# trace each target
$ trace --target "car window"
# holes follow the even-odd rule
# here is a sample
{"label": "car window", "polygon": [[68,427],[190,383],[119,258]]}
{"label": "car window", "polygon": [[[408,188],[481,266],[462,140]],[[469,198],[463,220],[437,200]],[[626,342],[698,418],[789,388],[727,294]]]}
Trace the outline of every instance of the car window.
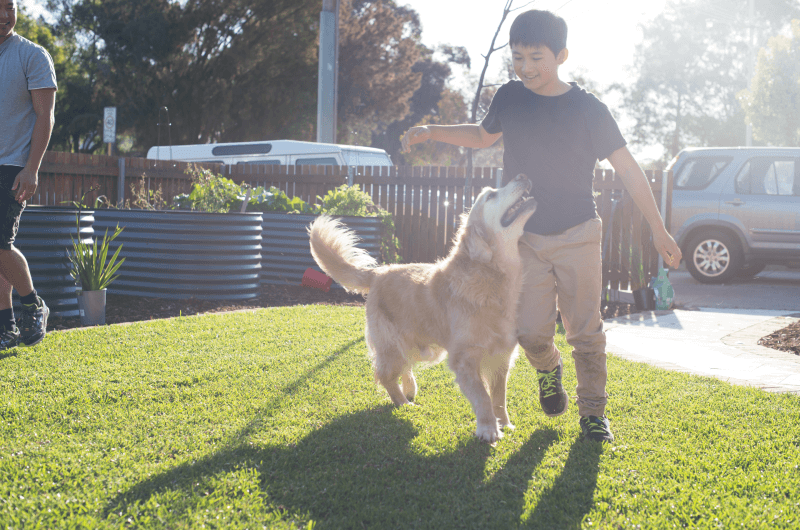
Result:
{"label": "car window", "polygon": [[796,188],[795,181],[797,173],[797,163],[795,159],[778,159],[763,157],[757,157],[749,160],[743,165],[736,177],[736,192],[745,194],[758,195],[793,195]]}
{"label": "car window", "polygon": [[321,157],[319,158],[298,158],[295,163],[295,165],[338,165],[336,159],[332,157]]}
{"label": "car window", "polygon": [[704,188],[709,184],[728,166],[733,157],[699,157],[687,160],[681,167],[675,177],[674,186],[677,189],[700,189]]}
{"label": "car window", "polygon": [[237,165],[280,165],[281,161],[273,159],[274,160],[261,160],[243,161],[237,162]]}

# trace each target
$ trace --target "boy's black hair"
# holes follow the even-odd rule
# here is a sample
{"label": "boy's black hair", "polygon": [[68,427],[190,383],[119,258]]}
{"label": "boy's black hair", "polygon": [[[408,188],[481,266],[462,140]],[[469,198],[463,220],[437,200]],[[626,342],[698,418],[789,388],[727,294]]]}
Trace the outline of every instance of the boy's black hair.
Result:
{"label": "boy's black hair", "polygon": [[567,33],[567,25],[565,20],[549,11],[537,10],[529,10],[518,15],[511,26],[509,44],[511,46],[519,44],[526,46],[546,46],[556,55],[566,47]]}

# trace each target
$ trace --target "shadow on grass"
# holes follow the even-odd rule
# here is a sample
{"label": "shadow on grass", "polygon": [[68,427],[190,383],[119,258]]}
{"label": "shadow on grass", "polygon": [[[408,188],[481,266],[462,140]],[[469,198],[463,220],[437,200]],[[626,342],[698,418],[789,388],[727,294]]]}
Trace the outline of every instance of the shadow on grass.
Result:
{"label": "shadow on grass", "polygon": [[532,529],[568,529],[581,527],[583,519],[592,509],[594,493],[596,488],[600,457],[605,447],[598,442],[588,442],[578,438],[572,445],[563,470],[553,485],[538,502],[533,512],[521,526]]}
{"label": "shadow on grass", "polygon": [[[391,404],[340,416],[292,446],[251,444],[251,436],[259,432],[261,423],[283,407],[287,397],[302,390],[305,385],[364,337],[347,343],[285,386],[251,421],[230,438],[224,447],[200,460],[188,462],[148,478],[109,500],[103,515],[109,519],[128,512],[129,507],[140,513],[149,500],[168,504],[173,517],[178,520],[207,506],[206,494],[212,494],[225,474],[242,470],[255,471],[269,511],[284,510],[288,514],[306,514],[322,528],[364,527],[387,528],[406,526],[429,528],[503,528],[519,526],[527,506],[525,498],[532,477],[548,449],[558,440],[558,433],[550,428],[534,432],[497,471],[487,472],[487,461],[495,449],[473,438],[462,442],[450,452],[431,454],[413,444],[418,432],[411,421],[397,417]],[[576,443],[571,449],[564,472],[522,525],[533,528],[568,526],[577,526],[591,506],[600,452],[593,444]]]}
{"label": "shadow on grass", "polygon": [[356,527],[394,528],[404,521],[416,527],[443,528],[502,528],[517,525],[525,504],[524,496],[532,474],[548,448],[557,440],[557,432],[549,429],[535,432],[509,459],[500,470],[486,477],[486,462],[493,449],[473,438],[447,454],[424,456],[413,450],[411,444],[417,433],[411,423],[392,414],[393,406],[387,405],[340,417],[308,436],[295,446],[254,447],[247,442],[221,450],[200,461],[184,464],[141,482],[110,501],[104,515],[127,511],[128,506],[139,503],[139,508],[152,497],[179,491],[182,505],[169,504],[174,517],[195,511],[220,474],[243,469],[256,469],[262,489],[271,505],[285,509],[291,514],[307,514],[322,527],[333,528]]}
{"label": "shadow on grass", "polygon": [[2,361],[8,358],[13,357],[17,357],[19,354],[19,347],[15,347],[8,350],[0,351],[0,361]]}

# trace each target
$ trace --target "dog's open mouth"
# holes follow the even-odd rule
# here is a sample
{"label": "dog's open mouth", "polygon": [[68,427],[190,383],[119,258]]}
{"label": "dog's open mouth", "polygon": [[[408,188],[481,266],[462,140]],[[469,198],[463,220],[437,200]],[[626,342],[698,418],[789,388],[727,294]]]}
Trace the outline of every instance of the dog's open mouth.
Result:
{"label": "dog's open mouth", "polygon": [[525,198],[521,197],[505,212],[501,219],[501,224],[503,227],[507,227],[517,219],[521,213],[534,209],[536,206],[536,201],[531,197]]}

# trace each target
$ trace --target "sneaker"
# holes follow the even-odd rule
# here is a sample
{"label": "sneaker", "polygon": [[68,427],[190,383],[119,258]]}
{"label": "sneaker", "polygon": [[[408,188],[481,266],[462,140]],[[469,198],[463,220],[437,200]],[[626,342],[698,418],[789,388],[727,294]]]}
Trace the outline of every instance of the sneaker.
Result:
{"label": "sneaker", "polygon": [[562,385],[562,362],[560,359],[558,367],[548,372],[536,370],[539,382],[539,398],[541,406],[545,414],[549,417],[555,417],[561,415],[567,411],[568,405],[568,396]]}
{"label": "sneaker", "polygon": [[587,439],[595,441],[605,441],[610,442],[614,441],[614,436],[610,429],[610,425],[606,416],[586,416],[580,418],[580,424],[584,437]]}
{"label": "sneaker", "polygon": [[22,305],[22,313],[18,323],[20,330],[20,342],[25,346],[33,346],[40,343],[46,335],[46,328],[50,310],[42,299],[38,298],[38,304]]}
{"label": "sneaker", "polygon": [[0,351],[2,351],[13,348],[19,345],[20,341],[20,336],[19,332],[15,326],[14,328],[10,329],[5,329],[0,332]]}

